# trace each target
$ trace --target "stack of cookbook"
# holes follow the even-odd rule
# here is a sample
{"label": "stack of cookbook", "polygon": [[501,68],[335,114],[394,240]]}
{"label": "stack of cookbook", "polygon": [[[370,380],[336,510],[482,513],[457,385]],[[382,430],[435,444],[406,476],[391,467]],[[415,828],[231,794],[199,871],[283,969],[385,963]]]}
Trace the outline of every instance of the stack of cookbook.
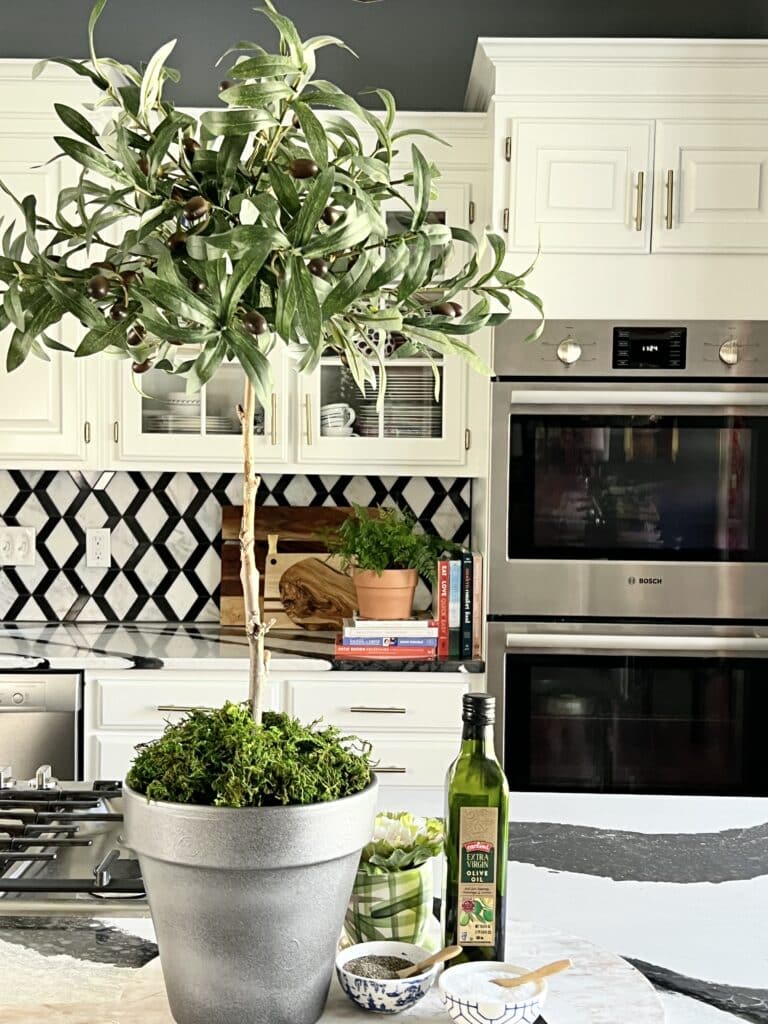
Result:
{"label": "stack of cookbook", "polygon": [[438,641],[437,621],[412,618],[401,620],[375,620],[354,618],[344,620],[342,633],[336,637],[335,655],[337,659],[362,660],[435,660]]}

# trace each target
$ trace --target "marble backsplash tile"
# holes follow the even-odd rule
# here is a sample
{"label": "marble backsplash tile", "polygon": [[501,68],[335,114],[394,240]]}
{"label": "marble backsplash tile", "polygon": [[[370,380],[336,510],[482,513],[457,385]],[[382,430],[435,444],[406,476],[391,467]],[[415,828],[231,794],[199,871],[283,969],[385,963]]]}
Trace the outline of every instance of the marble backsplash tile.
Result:
{"label": "marble backsplash tile", "polygon": [[[36,527],[36,565],[0,567],[0,619],[14,621],[218,621],[221,507],[240,503],[241,479],[237,474],[203,473],[18,471],[0,470],[0,524]],[[264,475],[259,499],[263,504],[284,506],[393,504],[412,513],[427,528],[460,543],[470,543],[471,480],[430,477],[384,477]],[[108,527],[111,532],[111,567],[94,569],[85,566],[85,530],[92,527]],[[417,595],[417,607],[427,607],[431,596],[422,585]]]}

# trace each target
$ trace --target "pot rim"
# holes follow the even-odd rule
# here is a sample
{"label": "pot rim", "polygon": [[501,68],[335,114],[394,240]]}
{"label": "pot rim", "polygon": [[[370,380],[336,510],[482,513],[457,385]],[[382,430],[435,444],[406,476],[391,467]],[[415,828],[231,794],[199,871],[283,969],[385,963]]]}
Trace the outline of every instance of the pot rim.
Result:
{"label": "pot rim", "polygon": [[350,801],[368,794],[372,788],[376,788],[380,784],[373,768],[371,780],[364,789],[352,794],[334,800],[313,802],[308,804],[274,804],[259,806],[236,807],[218,806],[211,804],[182,803],[148,798],[143,794],[133,789],[127,782],[127,777],[122,781],[123,794],[152,807],[187,812],[217,812],[233,814],[241,814],[249,812],[308,812],[315,808],[324,808],[341,805],[346,801]]}

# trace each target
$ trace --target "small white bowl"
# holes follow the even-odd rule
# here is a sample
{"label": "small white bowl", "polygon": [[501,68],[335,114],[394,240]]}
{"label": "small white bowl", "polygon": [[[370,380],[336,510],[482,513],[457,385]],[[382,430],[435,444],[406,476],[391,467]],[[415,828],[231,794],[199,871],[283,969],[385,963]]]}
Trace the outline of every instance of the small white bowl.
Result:
{"label": "small white bowl", "polygon": [[499,977],[503,975],[521,975],[530,969],[506,963],[485,961],[477,961],[459,965],[445,970],[439,981],[439,990],[446,1009],[454,1024],[533,1024],[539,1016],[547,996],[547,984],[544,979],[524,985],[525,992],[497,986],[499,995],[498,1000],[485,996],[478,998],[468,993],[472,976],[491,973]]}
{"label": "small white bowl", "polygon": [[339,952],[336,958],[336,972],[341,988],[352,1002],[362,1009],[374,1012],[395,1014],[413,1006],[429,991],[440,969],[440,964],[434,965],[425,972],[406,979],[393,979],[389,980],[364,978],[346,970],[345,963],[363,956],[374,955],[397,956],[415,964],[431,955],[429,951],[412,943],[393,941],[376,941],[355,944]]}

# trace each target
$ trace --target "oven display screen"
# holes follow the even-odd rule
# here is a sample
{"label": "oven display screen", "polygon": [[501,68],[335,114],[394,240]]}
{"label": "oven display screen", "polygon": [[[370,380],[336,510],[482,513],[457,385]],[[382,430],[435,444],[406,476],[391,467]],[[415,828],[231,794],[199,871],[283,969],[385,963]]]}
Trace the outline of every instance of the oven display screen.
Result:
{"label": "oven display screen", "polygon": [[615,327],[613,331],[613,368],[633,370],[641,369],[676,370],[684,369],[686,364],[686,348],[687,332],[686,328],[645,327]]}

